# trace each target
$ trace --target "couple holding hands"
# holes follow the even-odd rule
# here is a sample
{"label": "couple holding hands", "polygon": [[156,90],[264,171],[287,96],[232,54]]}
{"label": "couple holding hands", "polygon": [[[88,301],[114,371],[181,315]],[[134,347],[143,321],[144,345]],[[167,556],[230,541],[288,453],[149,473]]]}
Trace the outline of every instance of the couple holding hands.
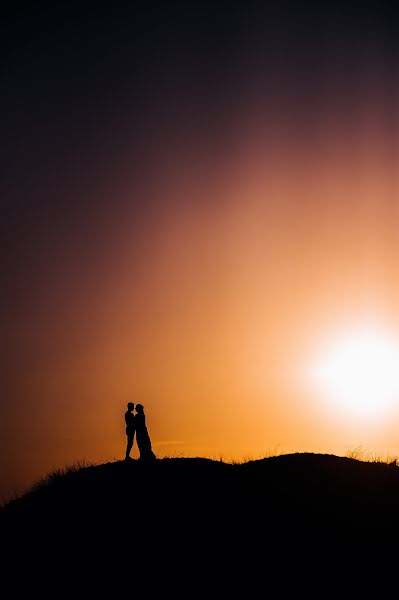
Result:
{"label": "couple holding hands", "polygon": [[152,450],[151,441],[146,427],[144,409],[143,404],[136,404],[136,414],[133,413],[134,407],[134,403],[130,402],[126,405],[128,409],[125,414],[127,443],[125,459],[127,462],[130,458],[130,452],[132,448],[134,440],[134,435],[136,432],[136,438],[137,444],[140,454],[140,459],[148,461],[156,459],[156,457]]}

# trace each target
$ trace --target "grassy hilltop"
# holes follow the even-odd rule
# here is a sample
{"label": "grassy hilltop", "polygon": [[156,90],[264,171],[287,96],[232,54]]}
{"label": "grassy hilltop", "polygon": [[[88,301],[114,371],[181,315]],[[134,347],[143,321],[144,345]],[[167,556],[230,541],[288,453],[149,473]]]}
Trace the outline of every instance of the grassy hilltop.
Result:
{"label": "grassy hilltop", "polygon": [[181,544],[194,544],[197,539],[211,539],[222,547],[229,540],[294,540],[304,536],[325,542],[332,541],[396,541],[399,531],[399,467],[395,464],[372,463],[331,455],[298,453],[235,464],[201,458],[164,458],[147,465],[135,460],[66,469],[50,475],[24,495],[8,503],[0,512],[2,523],[6,530],[37,528],[41,536],[65,534],[75,536],[99,527],[106,536],[150,536],[153,541],[172,537]]}

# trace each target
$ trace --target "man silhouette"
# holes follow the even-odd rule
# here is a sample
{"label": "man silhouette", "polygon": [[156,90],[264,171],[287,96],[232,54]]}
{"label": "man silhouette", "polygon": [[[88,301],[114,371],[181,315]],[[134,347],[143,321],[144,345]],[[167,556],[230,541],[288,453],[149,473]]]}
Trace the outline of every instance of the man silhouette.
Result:
{"label": "man silhouette", "polygon": [[128,410],[125,413],[126,431],[127,439],[127,443],[125,460],[130,460],[130,452],[132,448],[134,440],[134,436],[136,428],[135,425],[135,416],[133,413],[134,407],[134,403],[130,402],[127,405]]}

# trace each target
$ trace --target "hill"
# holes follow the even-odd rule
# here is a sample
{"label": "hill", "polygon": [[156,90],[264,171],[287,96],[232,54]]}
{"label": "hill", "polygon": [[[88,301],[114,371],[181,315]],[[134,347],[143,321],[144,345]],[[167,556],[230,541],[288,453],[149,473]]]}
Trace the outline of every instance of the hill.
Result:
{"label": "hill", "polygon": [[153,543],[172,538],[187,548],[210,538],[219,548],[228,547],[231,540],[253,543],[253,539],[295,541],[305,536],[325,545],[331,542],[349,543],[363,541],[383,542],[396,541],[399,531],[399,467],[380,463],[372,463],[330,455],[298,453],[247,462],[242,464],[232,464],[200,458],[166,458],[147,464],[135,460],[116,462],[70,470],[49,476],[25,495],[12,501],[0,511],[1,523],[5,531],[14,532],[18,529],[37,531],[40,536],[75,537],[83,532],[101,531],[103,536],[121,537],[125,535],[151,539]]}

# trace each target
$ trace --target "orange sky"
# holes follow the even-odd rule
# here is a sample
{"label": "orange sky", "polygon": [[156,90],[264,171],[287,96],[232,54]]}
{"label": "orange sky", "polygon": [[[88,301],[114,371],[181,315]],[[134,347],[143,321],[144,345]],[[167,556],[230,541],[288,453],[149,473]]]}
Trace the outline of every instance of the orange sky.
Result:
{"label": "orange sky", "polygon": [[[85,29],[79,31],[84,49],[72,47],[55,33],[46,46],[23,44],[14,62],[7,88],[11,98],[9,155],[13,161],[3,222],[5,245],[3,367],[0,498],[54,469],[81,459],[96,462],[123,458],[125,449],[124,413],[128,401],[143,403],[156,455],[206,456],[241,459],[277,452],[308,451],[341,454],[358,445],[382,455],[399,453],[399,413],[374,423],[349,420],[323,403],[304,375],[331,333],[369,321],[381,322],[392,332],[399,330],[398,144],[397,85],[385,46],[367,30],[356,33],[340,17],[329,24],[324,11],[311,33],[279,20],[268,38],[262,33],[253,14],[241,32],[241,12],[231,35],[215,26],[214,8],[207,19],[190,45],[180,24],[155,30],[154,37],[137,28],[138,47],[131,48],[131,35],[112,32],[116,55],[109,54],[109,74],[98,50],[104,50],[103,29],[99,38],[92,32],[94,69],[78,71],[80,52],[88,53]],[[63,43],[58,59],[71,69],[54,68],[49,47]],[[310,43],[321,43],[319,55]],[[250,37],[252,22],[258,37]],[[124,52],[126,64],[116,60]]]}
{"label": "orange sky", "polygon": [[[96,268],[91,270],[90,258],[63,257],[64,270],[51,269],[37,306],[12,332],[12,346],[25,363],[10,385],[16,407],[3,436],[8,454],[4,477],[19,486],[58,466],[83,457],[93,462],[122,457],[125,445],[123,415],[127,401],[143,402],[156,454],[234,458],[255,457],[274,451],[309,451],[342,453],[359,444],[382,453],[399,451],[398,423],[368,425],[332,419],[304,383],[303,374],[319,344],[330,332],[367,318],[383,319],[394,328],[399,324],[397,209],[397,177],[390,158],[378,144],[378,132],[358,130],[348,140],[322,132],[313,147],[300,149],[282,141],[278,156],[256,139],[238,140],[221,175],[203,179],[194,166],[184,179],[170,172],[152,187],[152,194],[167,195],[167,202],[159,204],[157,212],[141,217],[141,237],[132,245],[133,213],[121,211],[95,257]],[[113,193],[129,194],[128,178]]]}

